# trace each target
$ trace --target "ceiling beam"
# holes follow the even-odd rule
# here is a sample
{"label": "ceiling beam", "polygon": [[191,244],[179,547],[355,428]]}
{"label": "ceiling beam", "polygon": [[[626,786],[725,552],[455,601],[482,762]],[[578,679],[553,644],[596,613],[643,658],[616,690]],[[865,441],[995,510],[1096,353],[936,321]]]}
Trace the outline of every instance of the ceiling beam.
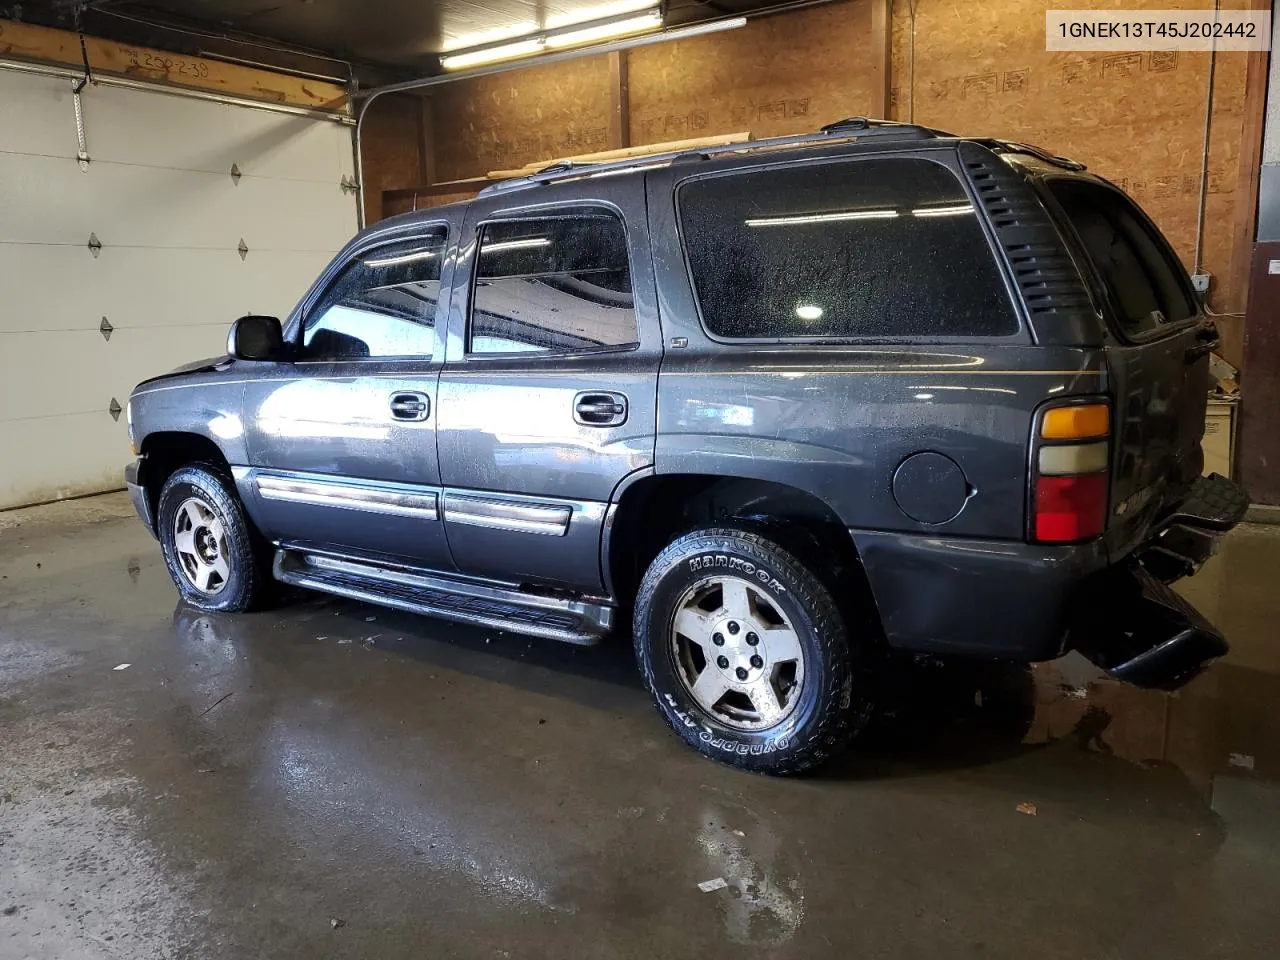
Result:
{"label": "ceiling beam", "polygon": [[342,86],[198,56],[189,56],[87,36],[82,39],[74,32],[0,19],[0,55],[13,59],[57,64],[83,70],[86,58],[92,72],[289,106],[346,113],[348,105],[347,92]]}

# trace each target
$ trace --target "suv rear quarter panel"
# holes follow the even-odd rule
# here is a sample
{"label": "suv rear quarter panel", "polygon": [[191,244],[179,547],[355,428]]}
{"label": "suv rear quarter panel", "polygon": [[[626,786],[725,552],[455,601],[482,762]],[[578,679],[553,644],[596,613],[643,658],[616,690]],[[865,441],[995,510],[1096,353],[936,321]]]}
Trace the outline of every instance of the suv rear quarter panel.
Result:
{"label": "suv rear quarter panel", "polygon": [[[1034,409],[1047,399],[1105,392],[1105,368],[1096,349],[1034,344],[1025,308],[985,215],[980,217],[1019,317],[1020,334],[1009,338],[832,346],[801,343],[722,342],[711,338],[703,328],[680,241],[675,193],[681,181],[705,172],[700,163],[649,174],[649,204],[666,352],[660,376],[656,472],[752,477],[787,484],[820,497],[850,528],[1013,540],[1024,540],[1028,443]],[[894,474],[907,458],[931,450],[947,456],[962,469],[969,493],[955,517],[940,522],[922,522],[905,513],[894,492]],[[961,174],[955,147],[902,154],[940,160]]]}
{"label": "suv rear quarter panel", "polygon": [[[849,528],[910,531],[1017,540],[1024,539],[1028,444],[1033,409],[1050,397],[1103,392],[1103,373],[1089,353],[1005,347],[964,351],[843,349],[740,349],[717,345],[698,351],[690,334],[690,348],[669,353],[660,375],[657,472],[749,477],[783,483],[807,491],[827,503]],[[960,466],[969,488],[967,500],[954,518],[938,523],[922,523],[905,514],[894,495],[894,473],[910,455],[927,452],[940,452]]]}

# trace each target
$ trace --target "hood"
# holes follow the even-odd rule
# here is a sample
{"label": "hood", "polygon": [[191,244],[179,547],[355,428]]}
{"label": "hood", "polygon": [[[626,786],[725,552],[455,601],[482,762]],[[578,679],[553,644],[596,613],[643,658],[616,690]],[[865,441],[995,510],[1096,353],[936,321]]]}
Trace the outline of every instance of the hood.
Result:
{"label": "hood", "polygon": [[224,355],[220,357],[208,358],[188,363],[175,368],[168,372],[145,380],[139,383],[138,387],[181,376],[186,374],[195,373],[211,372],[223,365],[230,362],[230,356]]}
{"label": "hood", "polygon": [[172,376],[194,372],[208,372],[232,359],[227,355],[203,359],[178,366],[163,376]]}

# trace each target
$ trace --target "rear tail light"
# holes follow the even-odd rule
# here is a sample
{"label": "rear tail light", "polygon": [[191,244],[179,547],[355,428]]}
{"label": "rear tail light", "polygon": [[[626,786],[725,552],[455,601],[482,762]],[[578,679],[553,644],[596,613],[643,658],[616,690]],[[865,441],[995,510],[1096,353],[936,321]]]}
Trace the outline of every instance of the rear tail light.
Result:
{"label": "rear tail light", "polygon": [[1073,542],[1092,539],[1103,534],[1107,515],[1110,409],[1104,402],[1051,407],[1041,413],[1033,443],[1033,494],[1031,500],[1031,533],[1034,540],[1041,542]]}

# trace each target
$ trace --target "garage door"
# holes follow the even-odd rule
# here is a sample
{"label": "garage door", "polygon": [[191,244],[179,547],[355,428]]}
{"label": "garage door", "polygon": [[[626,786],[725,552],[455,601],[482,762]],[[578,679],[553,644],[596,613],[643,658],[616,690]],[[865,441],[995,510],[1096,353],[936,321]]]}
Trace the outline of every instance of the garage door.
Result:
{"label": "garage door", "polygon": [[318,272],[356,229],[356,199],[345,189],[353,168],[350,128],[334,121],[135,88],[88,85],[81,95],[88,163],[79,164],[75,104],[67,78],[0,70],[0,449],[0,508],[117,488],[129,455],[125,416],[114,414],[138,381],[192,360],[223,354],[229,323],[246,312],[285,315]]}

